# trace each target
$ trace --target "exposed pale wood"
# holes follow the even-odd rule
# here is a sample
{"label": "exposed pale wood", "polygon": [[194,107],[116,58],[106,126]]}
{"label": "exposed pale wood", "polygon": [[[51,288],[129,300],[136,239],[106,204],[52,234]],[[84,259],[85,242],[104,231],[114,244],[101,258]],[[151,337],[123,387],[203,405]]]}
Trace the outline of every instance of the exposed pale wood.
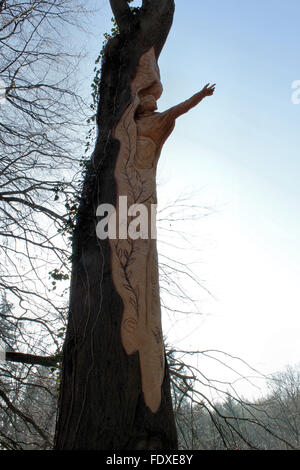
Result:
{"label": "exposed pale wood", "polygon": [[150,231],[151,223],[151,206],[157,204],[156,183],[156,171],[163,144],[174,129],[176,118],[198,104],[204,97],[213,93],[214,86],[205,88],[188,100],[162,113],[155,112],[157,108],[156,100],[160,98],[163,89],[153,46],[152,48],[141,56],[135,77],[131,83],[131,101],[114,130],[113,135],[121,143],[114,173],[117,184],[117,216],[120,212],[119,197],[127,197],[127,212],[129,207],[138,204],[142,205],[147,209],[148,219],[148,232],[145,239],[131,239],[128,233],[129,217],[125,221],[127,225],[127,239],[119,238],[110,240],[112,255],[112,270],[113,280],[124,305],[121,332],[122,343],[128,355],[139,352],[143,394],[145,402],[152,412],[156,414],[161,402],[161,390],[164,374],[164,351],[159,290],[159,279],[156,240],[152,239]]}

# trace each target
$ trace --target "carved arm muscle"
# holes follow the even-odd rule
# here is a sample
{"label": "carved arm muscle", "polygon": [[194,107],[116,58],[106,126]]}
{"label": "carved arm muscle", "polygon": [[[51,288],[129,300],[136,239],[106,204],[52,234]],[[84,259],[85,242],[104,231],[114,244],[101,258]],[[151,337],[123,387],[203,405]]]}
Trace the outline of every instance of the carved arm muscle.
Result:
{"label": "carved arm muscle", "polygon": [[209,84],[207,84],[201,91],[197,93],[187,100],[171,108],[163,113],[165,115],[171,120],[175,120],[176,119],[183,114],[187,112],[194,107],[200,103],[206,96],[210,96],[214,93],[214,89],[215,85],[209,86]]}

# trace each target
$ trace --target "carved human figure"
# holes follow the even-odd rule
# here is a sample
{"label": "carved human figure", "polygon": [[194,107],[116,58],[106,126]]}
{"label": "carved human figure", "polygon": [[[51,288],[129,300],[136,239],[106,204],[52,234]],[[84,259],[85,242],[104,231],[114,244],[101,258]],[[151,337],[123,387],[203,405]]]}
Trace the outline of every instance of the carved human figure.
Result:
{"label": "carved human figure", "polygon": [[[157,101],[163,92],[159,72],[153,47],[141,57],[136,75],[131,84],[132,101],[128,106],[114,130],[114,136],[121,143],[114,174],[117,186],[117,222],[119,222],[119,196],[127,196],[128,207],[137,204],[142,204],[148,209],[148,227],[151,227],[151,205],[157,203],[156,188],[156,172],[158,160],[164,143],[174,128],[176,119],[198,104],[204,98],[213,94],[215,85],[207,85],[199,92],[186,101],[161,113],[157,112]],[[133,239],[129,237],[122,239],[118,234],[117,239],[110,239],[113,280],[117,290],[123,301],[123,318],[121,328],[121,340],[127,354],[139,353],[142,387],[145,402],[152,412],[157,412],[161,401],[161,387],[164,375],[164,349],[162,335],[158,267],[156,241],[150,235],[146,238]],[[128,216],[127,226],[131,223]]]}

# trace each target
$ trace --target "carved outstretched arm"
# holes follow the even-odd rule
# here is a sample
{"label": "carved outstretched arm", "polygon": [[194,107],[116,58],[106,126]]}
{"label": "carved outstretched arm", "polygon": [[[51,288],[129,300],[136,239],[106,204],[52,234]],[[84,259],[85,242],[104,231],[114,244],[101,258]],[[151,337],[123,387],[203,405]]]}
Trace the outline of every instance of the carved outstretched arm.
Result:
{"label": "carved outstretched arm", "polygon": [[202,90],[194,95],[189,99],[171,108],[163,113],[163,114],[168,116],[171,119],[175,119],[187,112],[191,109],[197,105],[207,96],[211,96],[214,92],[215,88],[215,84],[208,86],[211,84],[207,84]]}

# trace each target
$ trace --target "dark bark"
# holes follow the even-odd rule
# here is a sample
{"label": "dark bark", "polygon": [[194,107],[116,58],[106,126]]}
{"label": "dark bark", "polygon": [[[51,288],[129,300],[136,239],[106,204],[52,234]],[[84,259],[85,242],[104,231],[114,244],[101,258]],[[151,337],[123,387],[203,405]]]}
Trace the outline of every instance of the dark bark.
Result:
{"label": "dark bark", "polygon": [[135,76],[137,64],[142,54],[154,46],[157,58],[165,42],[173,20],[174,0],[144,1],[142,9],[134,15],[128,11],[126,0],[111,0],[112,9],[118,21],[121,33],[107,43],[102,68],[100,91],[100,101],[97,115],[98,137],[94,153],[87,171],[73,240],[73,259],[69,318],[64,348],[61,389],[55,449],[131,449],[176,449],[177,439],[171,400],[167,365],[162,390],[162,401],[158,412],[153,414],[144,402],[141,387],[139,359],[138,354],[127,356],[121,344],[120,331],[123,308],[122,301],[115,289],[111,275],[109,242],[96,239],[96,209],[101,202],[116,205],[116,187],[114,171],[120,143],[112,138],[112,131],[131,100],[130,81]]}

